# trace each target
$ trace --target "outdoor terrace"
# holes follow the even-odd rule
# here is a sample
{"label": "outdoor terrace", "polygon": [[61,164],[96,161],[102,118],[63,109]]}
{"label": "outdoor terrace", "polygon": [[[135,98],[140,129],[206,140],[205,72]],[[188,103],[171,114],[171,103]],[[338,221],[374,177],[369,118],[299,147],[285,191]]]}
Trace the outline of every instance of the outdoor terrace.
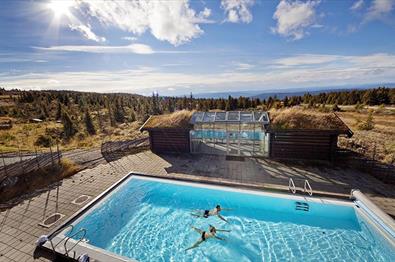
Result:
{"label": "outdoor terrace", "polygon": [[[0,261],[34,261],[33,254],[35,247],[34,243],[40,235],[47,233],[55,227],[45,228],[38,224],[51,214],[57,212],[66,215],[56,224],[59,224],[82,207],[71,202],[81,195],[88,195],[94,198],[118,180],[131,171],[161,177],[216,183],[223,183],[236,186],[248,186],[270,190],[287,190],[289,177],[293,178],[298,187],[302,187],[304,179],[308,179],[315,193],[327,194],[338,197],[347,197],[352,188],[358,188],[367,195],[381,208],[389,214],[395,217],[395,193],[392,185],[387,185],[369,175],[348,169],[340,168],[331,168],[325,165],[317,166],[305,166],[300,163],[286,164],[270,160],[254,158],[246,158],[242,161],[236,160],[226,160],[225,156],[201,155],[157,155],[148,150],[140,153],[124,157],[108,164],[102,164],[90,169],[85,170],[52,186],[48,190],[37,193],[28,197],[18,205],[0,211]],[[35,261],[48,261],[41,258]]]}

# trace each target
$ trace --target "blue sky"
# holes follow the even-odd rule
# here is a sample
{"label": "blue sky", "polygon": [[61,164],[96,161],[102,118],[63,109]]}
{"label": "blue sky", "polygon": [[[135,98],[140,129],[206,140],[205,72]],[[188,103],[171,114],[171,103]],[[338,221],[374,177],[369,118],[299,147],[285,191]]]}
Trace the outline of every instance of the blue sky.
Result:
{"label": "blue sky", "polygon": [[395,0],[313,0],[309,1],[241,0],[152,0],[138,1],[62,0],[56,1],[36,0],[1,0],[0,8],[0,86],[4,88],[73,90],[103,92],[125,92],[147,94],[157,91],[164,95],[179,95],[193,93],[284,89],[310,87],[373,84],[378,85],[395,81]]}

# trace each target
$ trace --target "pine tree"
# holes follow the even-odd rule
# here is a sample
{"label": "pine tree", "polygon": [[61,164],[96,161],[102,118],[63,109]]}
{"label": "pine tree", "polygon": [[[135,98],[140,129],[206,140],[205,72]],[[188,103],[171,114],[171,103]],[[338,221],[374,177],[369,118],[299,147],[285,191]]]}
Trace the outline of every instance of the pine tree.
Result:
{"label": "pine tree", "polygon": [[371,130],[373,129],[375,124],[374,125],[373,116],[373,111],[371,111],[373,110],[369,111],[369,114],[365,122],[363,122],[358,125],[358,129],[363,130],[367,130],[365,131]]}
{"label": "pine tree", "polygon": [[288,107],[289,105],[289,100],[287,96],[286,95],[283,101],[283,105],[284,107]]}
{"label": "pine tree", "polygon": [[194,108],[193,103],[194,105],[194,100],[192,92],[191,91],[188,105],[188,110],[193,110]]}
{"label": "pine tree", "polygon": [[62,117],[63,127],[64,135],[66,138],[70,138],[75,135],[76,132],[77,134],[77,130],[72,121],[68,113],[67,112],[63,112]]}
{"label": "pine tree", "polygon": [[96,130],[91,117],[89,112],[86,108],[85,114],[85,118],[84,120],[87,132],[91,135],[95,135],[96,134]]}
{"label": "pine tree", "polygon": [[130,121],[132,122],[136,121],[136,117],[135,112],[133,109],[130,114]]}
{"label": "pine tree", "polygon": [[122,107],[118,101],[117,99],[115,106],[114,113],[114,118],[116,122],[120,123],[124,123],[125,119],[124,111]]}

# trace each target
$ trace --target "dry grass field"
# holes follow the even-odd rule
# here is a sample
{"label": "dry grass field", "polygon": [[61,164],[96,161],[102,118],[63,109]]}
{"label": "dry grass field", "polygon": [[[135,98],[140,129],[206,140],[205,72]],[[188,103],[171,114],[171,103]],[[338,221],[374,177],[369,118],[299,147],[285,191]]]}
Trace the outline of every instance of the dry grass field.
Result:
{"label": "dry grass field", "polygon": [[[37,139],[40,135],[61,133],[63,129],[63,124],[52,121],[44,121],[39,123],[14,123],[12,128],[7,130],[0,130],[0,152],[8,152],[21,150],[26,151],[33,152],[37,149],[39,151],[46,151],[50,149],[36,146],[35,143]],[[139,130],[140,123],[136,122],[131,123],[125,123],[113,128],[106,128],[106,133],[99,132],[95,135],[90,135],[85,132],[79,132],[72,138],[68,140],[60,140],[59,147],[62,150],[67,150],[89,148],[95,148],[100,147],[101,143],[106,141],[129,140],[141,137],[142,135]]]}
{"label": "dry grass field", "polygon": [[178,111],[171,114],[167,114],[156,116],[151,116],[151,118],[145,123],[144,127],[147,128],[186,128],[190,127],[190,123],[189,122],[192,116],[193,112],[192,111],[184,110],[180,110],[182,111]]}
{"label": "dry grass field", "polygon": [[[357,110],[352,106],[342,106],[342,112],[337,113],[344,122],[351,128],[355,135],[350,139],[341,138],[339,142],[339,145],[346,148],[351,149],[379,161],[390,164],[395,164],[395,107],[373,107]],[[361,130],[359,126],[361,122],[366,121],[370,111],[372,111],[373,123],[373,129],[369,130]]]}

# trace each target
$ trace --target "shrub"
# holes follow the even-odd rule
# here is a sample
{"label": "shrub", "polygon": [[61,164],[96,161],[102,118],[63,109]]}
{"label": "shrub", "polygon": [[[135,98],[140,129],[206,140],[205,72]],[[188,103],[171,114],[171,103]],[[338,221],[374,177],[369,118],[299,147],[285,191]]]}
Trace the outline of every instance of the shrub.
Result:
{"label": "shrub", "polygon": [[320,108],[318,110],[323,113],[329,113],[331,111],[330,108],[326,107],[325,103],[324,105],[323,103]]}
{"label": "shrub", "polygon": [[341,111],[340,107],[336,104],[334,104],[332,108],[332,111],[335,112],[340,112]]}
{"label": "shrub", "polygon": [[40,135],[35,142],[35,145],[38,146],[45,147],[49,147],[53,145],[54,143],[52,138],[50,137],[52,136],[46,135]]}
{"label": "shrub", "polygon": [[354,107],[356,111],[359,111],[363,109],[364,107],[364,105],[359,103],[359,102],[354,106],[356,107]]}
{"label": "shrub", "polygon": [[370,111],[368,116],[366,120],[367,121],[361,122],[359,123],[358,128],[360,130],[366,130],[364,131],[372,130],[374,127],[373,115],[373,111]]}
{"label": "shrub", "polygon": [[6,142],[9,142],[15,140],[16,137],[7,132],[6,132],[2,134],[0,134],[0,143],[3,144]]}
{"label": "shrub", "polygon": [[63,131],[61,128],[57,127],[49,127],[45,129],[45,134],[55,140],[60,139]]}

